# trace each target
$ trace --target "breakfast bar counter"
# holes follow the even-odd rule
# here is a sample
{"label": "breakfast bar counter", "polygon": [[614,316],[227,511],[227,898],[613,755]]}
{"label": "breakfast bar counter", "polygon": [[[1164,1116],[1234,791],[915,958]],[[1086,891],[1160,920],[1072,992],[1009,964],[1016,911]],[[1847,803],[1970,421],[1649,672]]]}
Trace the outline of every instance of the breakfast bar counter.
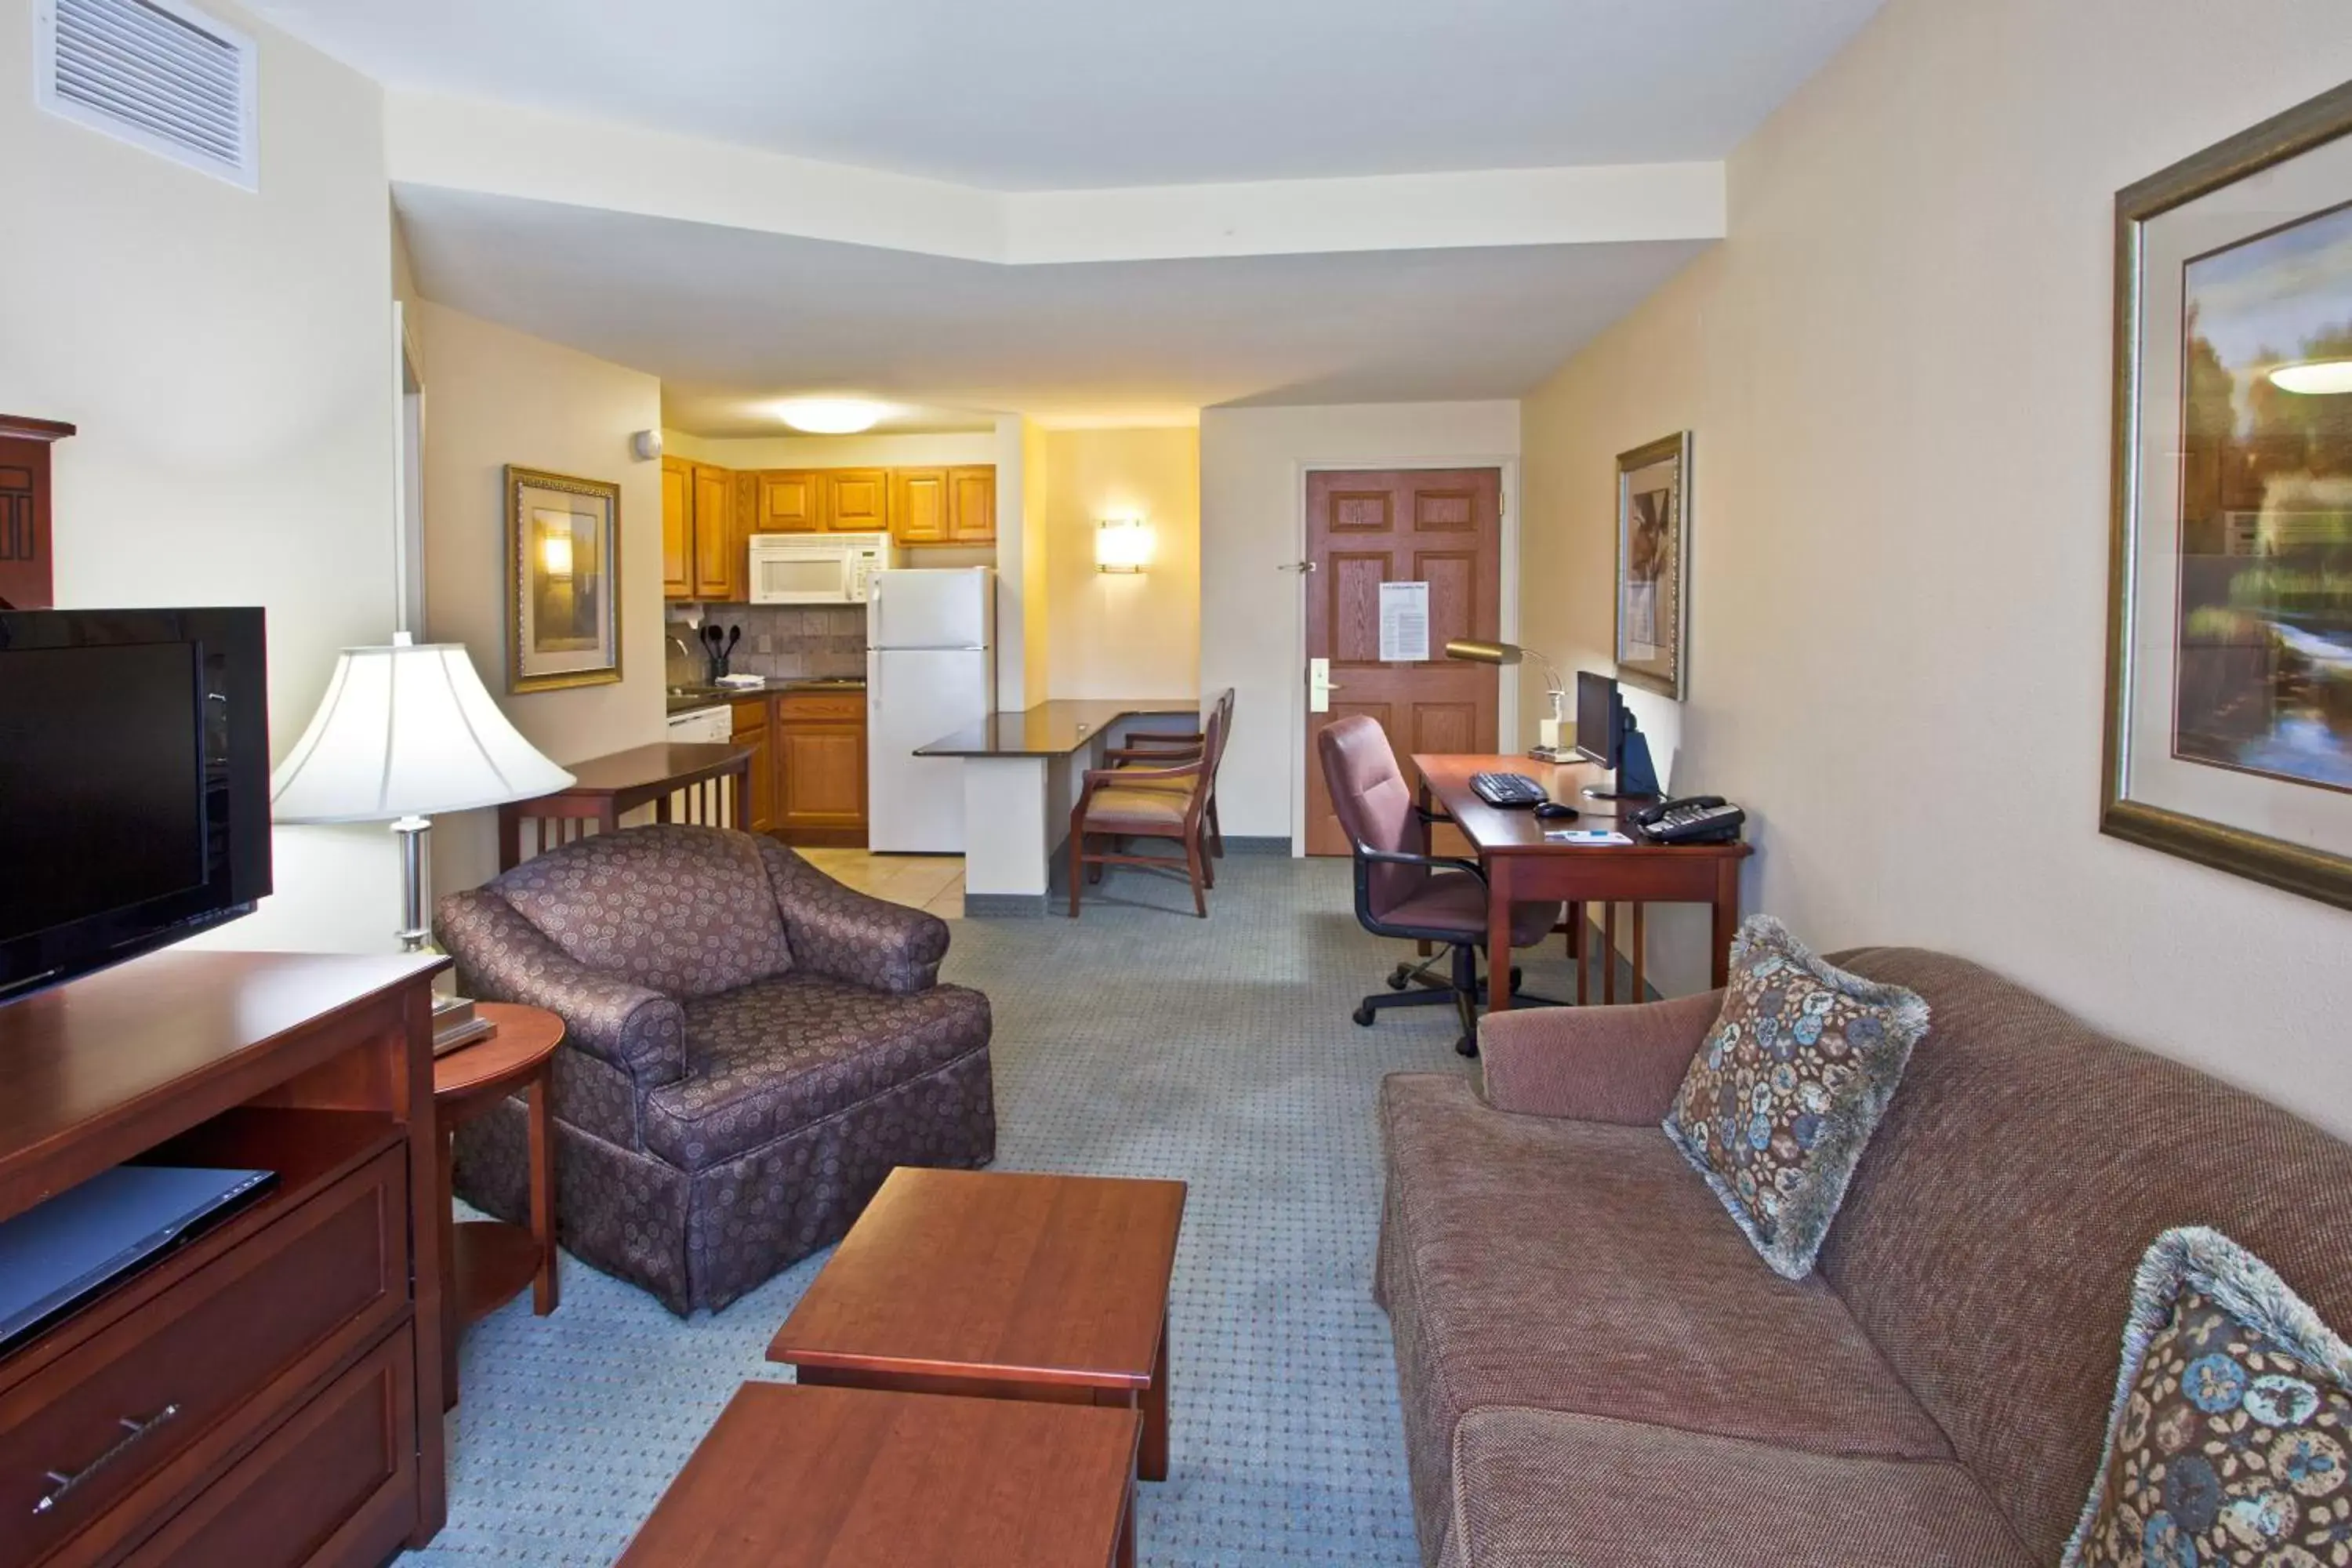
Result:
{"label": "breakfast bar counter", "polygon": [[1202,708],[1197,695],[1136,699],[1058,700],[1017,711],[994,713],[975,724],[917,748],[917,756],[961,759],[965,835],[965,911],[967,915],[1043,915],[1067,837],[1069,816],[1088,769],[1101,766],[1108,738],[1145,730],[1198,729]]}

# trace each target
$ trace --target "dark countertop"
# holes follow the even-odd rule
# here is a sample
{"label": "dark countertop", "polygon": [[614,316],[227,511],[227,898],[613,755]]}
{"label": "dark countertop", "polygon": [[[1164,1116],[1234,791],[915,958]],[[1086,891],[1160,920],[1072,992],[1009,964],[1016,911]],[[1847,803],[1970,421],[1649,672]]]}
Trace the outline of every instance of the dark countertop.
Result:
{"label": "dark countertop", "polygon": [[667,689],[666,712],[670,715],[716,706],[744,698],[795,689],[863,691],[867,684],[863,677],[835,678],[771,678],[758,687],[722,688],[701,685]]}
{"label": "dark countertop", "polygon": [[1121,700],[1066,700],[1050,701],[1016,712],[997,712],[978,723],[916,749],[917,756],[1006,757],[1062,755],[1073,752],[1123,719],[1149,715],[1199,714],[1202,705],[1197,696]]}

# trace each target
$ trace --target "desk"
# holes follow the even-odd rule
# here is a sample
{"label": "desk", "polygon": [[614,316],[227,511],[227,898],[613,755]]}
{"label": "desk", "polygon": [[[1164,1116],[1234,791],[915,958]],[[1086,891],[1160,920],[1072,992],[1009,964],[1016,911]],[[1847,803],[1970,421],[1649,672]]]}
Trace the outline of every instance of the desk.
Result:
{"label": "desk", "polygon": [[530,822],[533,855],[583,837],[590,823],[600,832],[616,832],[621,816],[648,803],[655,804],[658,822],[679,820],[725,827],[740,825],[751,757],[749,750],[715,743],[653,743],[571,765],[576,782],[565,790],[499,807],[499,866],[503,872],[523,859],[523,826]]}
{"label": "desk", "polygon": [[[1546,764],[1522,755],[1414,754],[1412,763],[1422,777],[1423,804],[1445,813],[1471,842],[1488,880],[1489,963],[1498,973],[1508,966],[1509,939],[1511,906],[1514,902],[1688,902],[1711,904],[1713,911],[1712,983],[1719,987],[1727,981],[1729,947],[1739,920],[1739,863],[1752,852],[1745,842],[1700,846],[1612,845],[1577,846],[1547,841],[1543,834],[1551,827],[1617,827],[1612,811],[1630,803],[1584,801],[1578,791],[1599,773],[1591,764]],[[1575,822],[1545,822],[1528,810],[1490,807],[1469,787],[1472,774],[1486,771],[1526,773],[1585,813]],[[1507,984],[1491,987],[1490,1011],[1510,1006]]]}
{"label": "desk", "polygon": [[1101,765],[1105,742],[1142,721],[1175,715],[1198,729],[1202,705],[1197,696],[1118,700],[1056,700],[1014,712],[994,712],[976,724],[918,748],[917,756],[960,758],[962,763],[965,858],[964,907],[967,915],[1045,915],[1057,855],[1066,838],[1069,818],[1086,770]]}

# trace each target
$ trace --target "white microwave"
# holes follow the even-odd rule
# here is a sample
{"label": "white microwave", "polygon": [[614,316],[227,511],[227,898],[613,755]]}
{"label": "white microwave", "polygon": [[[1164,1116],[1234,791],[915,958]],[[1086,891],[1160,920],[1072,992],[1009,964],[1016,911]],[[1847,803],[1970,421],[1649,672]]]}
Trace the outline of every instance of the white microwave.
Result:
{"label": "white microwave", "polygon": [[886,533],[810,533],[806,534],[755,534],[749,538],[749,602],[752,604],[794,605],[866,604],[872,574],[895,564],[890,537]]}

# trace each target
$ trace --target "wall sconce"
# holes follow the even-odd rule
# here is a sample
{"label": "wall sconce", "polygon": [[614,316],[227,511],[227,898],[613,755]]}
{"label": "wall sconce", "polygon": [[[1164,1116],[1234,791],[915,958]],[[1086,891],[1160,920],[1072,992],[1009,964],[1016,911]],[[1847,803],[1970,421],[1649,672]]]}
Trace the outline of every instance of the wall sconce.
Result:
{"label": "wall sconce", "polygon": [[1098,524],[1096,551],[1098,573],[1139,574],[1148,569],[1151,554],[1152,536],[1150,527],[1141,518],[1104,519]]}

